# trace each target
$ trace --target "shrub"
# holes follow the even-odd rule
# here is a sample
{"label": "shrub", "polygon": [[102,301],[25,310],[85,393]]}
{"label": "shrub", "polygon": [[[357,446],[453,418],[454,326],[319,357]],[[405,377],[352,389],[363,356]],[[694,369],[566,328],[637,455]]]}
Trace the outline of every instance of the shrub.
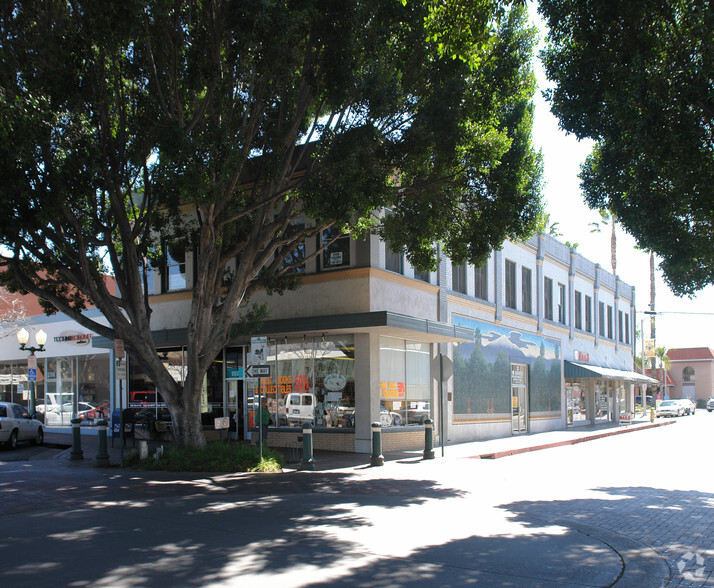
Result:
{"label": "shrub", "polygon": [[138,463],[140,469],[153,470],[195,472],[250,472],[254,471],[269,472],[281,471],[283,458],[280,453],[270,449],[264,448],[262,462],[259,457],[259,451],[257,447],[238,444],[211,443],[201,448],[171,448],[166,450],[163,456],[155,460],[152,455],[147,459]]}

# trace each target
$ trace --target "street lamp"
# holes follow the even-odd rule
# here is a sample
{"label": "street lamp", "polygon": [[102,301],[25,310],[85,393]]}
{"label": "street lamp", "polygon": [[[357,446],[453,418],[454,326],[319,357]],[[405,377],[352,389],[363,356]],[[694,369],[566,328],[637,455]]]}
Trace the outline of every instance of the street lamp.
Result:
{"label": "street lamp", "polygon": [[[41,352],[45,351],[45,344],[47,340],[47,335],[41,328],[35,335],[35,340],[38,346],[39,347],[26,347],[29,340],[29,332],[23,327],[17,334],[17,338],[20,345],[19,349],[25,351],[29,351],[30,357],[34,357],[35,352]],[[28,409],[32,416],[35,412],[35,380],[30,378],[30,400]],[[31,367],[36,368],[36,359],[31,365],[31,361],[28,357],[28,372]]]}

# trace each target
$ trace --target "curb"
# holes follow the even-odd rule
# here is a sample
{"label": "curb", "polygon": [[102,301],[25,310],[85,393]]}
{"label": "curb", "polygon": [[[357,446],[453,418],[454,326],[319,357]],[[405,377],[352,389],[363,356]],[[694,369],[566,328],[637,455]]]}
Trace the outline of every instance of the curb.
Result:
{"label": "curb", "polygon": [[615,429],[582,437],[539,445],[486,453],[468,457],[471,459],[496,459],[529,452],[549,449],[562,446],[573,445],[580,443],[599,439],[611,436],[674,424],[675,421],[668,421],[664,422],[647,424],[634,427]]}

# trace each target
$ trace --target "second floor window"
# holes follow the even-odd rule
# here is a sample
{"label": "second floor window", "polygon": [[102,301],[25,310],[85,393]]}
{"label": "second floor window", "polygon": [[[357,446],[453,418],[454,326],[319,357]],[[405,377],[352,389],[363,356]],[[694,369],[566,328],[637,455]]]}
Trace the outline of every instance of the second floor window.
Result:
{"label": "second floor window", "polygon": [[607,336],[610,340],[614,338],[613,333],[613,307],[609,305],[607,307]]}
{"label": "second floor window", "polygon": [[582,329],[582,293],[578,291],[575,291],[575,306],[574,310],[575,316],[575,328]]}
{"label": "second floor window", "polygon": [[166,246],[166,262],[164,274],[164,291],[182,290],[187,288],[186,259],[186,251],[185,244],[181,242],[169,242]]}
{"label": "second floor window", "polygon": [[593,332],[592,317],[592,297],[585,295],[585,305],[584,309],[585,313],[585,330],[591,333]]}
{"label": "second floor window", "polygon": [[396,252],[392,250],[389,246],[386,246],[385,257],[385,269],[396,273],[403,274],[403,257],[401,252]]}
{"label": "second floor window", "polygon": [[599,335],[604,337],[606,332],[605,329],[605,305],[603,302],[599,302],[598,309],[598,317]]}
{"label": "second floor window", "polygon": [[329,269],[350,266],[350,239],[349,235],[340,236],[335,240],[339,233],[336,228],[331,227],[322,232],[321,238],[320,247],[324,247],[321,258],[321,269]]}
{"label": "second floor window", "polygon": [[544,280],[544,317],[549,320],[553,320],[553,283],[552,279],[545,277]]}
{"label": "second floor window", "polygon": [[480,267],[475,268],[475,297],[484,300],[488,300],[488,263],[484,261],[484,264]]}
{"label": "second floor window", "polygon": [[467,292],[466,277],[466,265],[464,264],[457,265],[452,263],[452,289],[453,291],[465,294]]}
{"label": "second floor window", "polygon": [[505,306],[512,309],[516,309],[516,263],[506,259],[505,264]]}
{"label": "second floor window", "polygon": [[630,344],[630,331],[629,318],[629,314],[625,314],[624,316],[625,320],[625,342],[626,344]]}
{"label": "second floor window", "polygon": [[522,311],[529,314],[532,314],[532,274],[531,269],[522,266]]}
{"label": "second floor window", "polygon": [[618,311],[618,339],[620,342],[624,342],[624,324],[623,313],[622,311]]}
{"label": "second floor window", "polygon": [[558,313],[558,321],[562,324],[566,324],[566,292],[565,285],[559,283],[558,288],[559,292]]}

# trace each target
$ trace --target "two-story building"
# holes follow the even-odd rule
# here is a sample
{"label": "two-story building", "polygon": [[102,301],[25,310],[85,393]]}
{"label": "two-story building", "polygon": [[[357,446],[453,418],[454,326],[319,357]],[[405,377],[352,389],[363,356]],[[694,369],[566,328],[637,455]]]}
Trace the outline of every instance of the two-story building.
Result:
{"label": "two-story building", "polygon": [[[435,423],[437,442],[454,443],[617,420],[620,413],[634,409],[634,384],[652,380],[633,371],[635,289],[551,237],[541,233],[526,242],[506,242],[481,268],[453,264],[444,257],[436,272],[420,273],[374,235],[362,241],[344,237],[304,264],[301,287],[281,295],[259,294],[253,301],[268,303],[271,314],[257,335],[268,343],[259,363],[270,366],[269,378],[247,368],[257,361],[251,354],[251,338],[236,331],[206,376],[201,405],[207,430],[218,416],[231,416],[231,435],[243,439],[253,436],[254,411],[261,396],[267,398],[271,417],[270,444],[294,445],[300,431],[293,426],[310,414],[316,448],[371,452],[371,424],[379,414],[385,450],[423,447],[423,421],[430,417]],[[190,251],[169,251],[166,267],[157,268],[152,288],[152,324],[156,343],[168,369],[180,380],[185,372],[185,327],[196,260]],[[130,359],[125,389],[130,392],[152,390],[153,384]],[[319,248],[319,238],[304,245],[305,257]],[[111,342],[98,339],[93,344],[111,347]]]}

